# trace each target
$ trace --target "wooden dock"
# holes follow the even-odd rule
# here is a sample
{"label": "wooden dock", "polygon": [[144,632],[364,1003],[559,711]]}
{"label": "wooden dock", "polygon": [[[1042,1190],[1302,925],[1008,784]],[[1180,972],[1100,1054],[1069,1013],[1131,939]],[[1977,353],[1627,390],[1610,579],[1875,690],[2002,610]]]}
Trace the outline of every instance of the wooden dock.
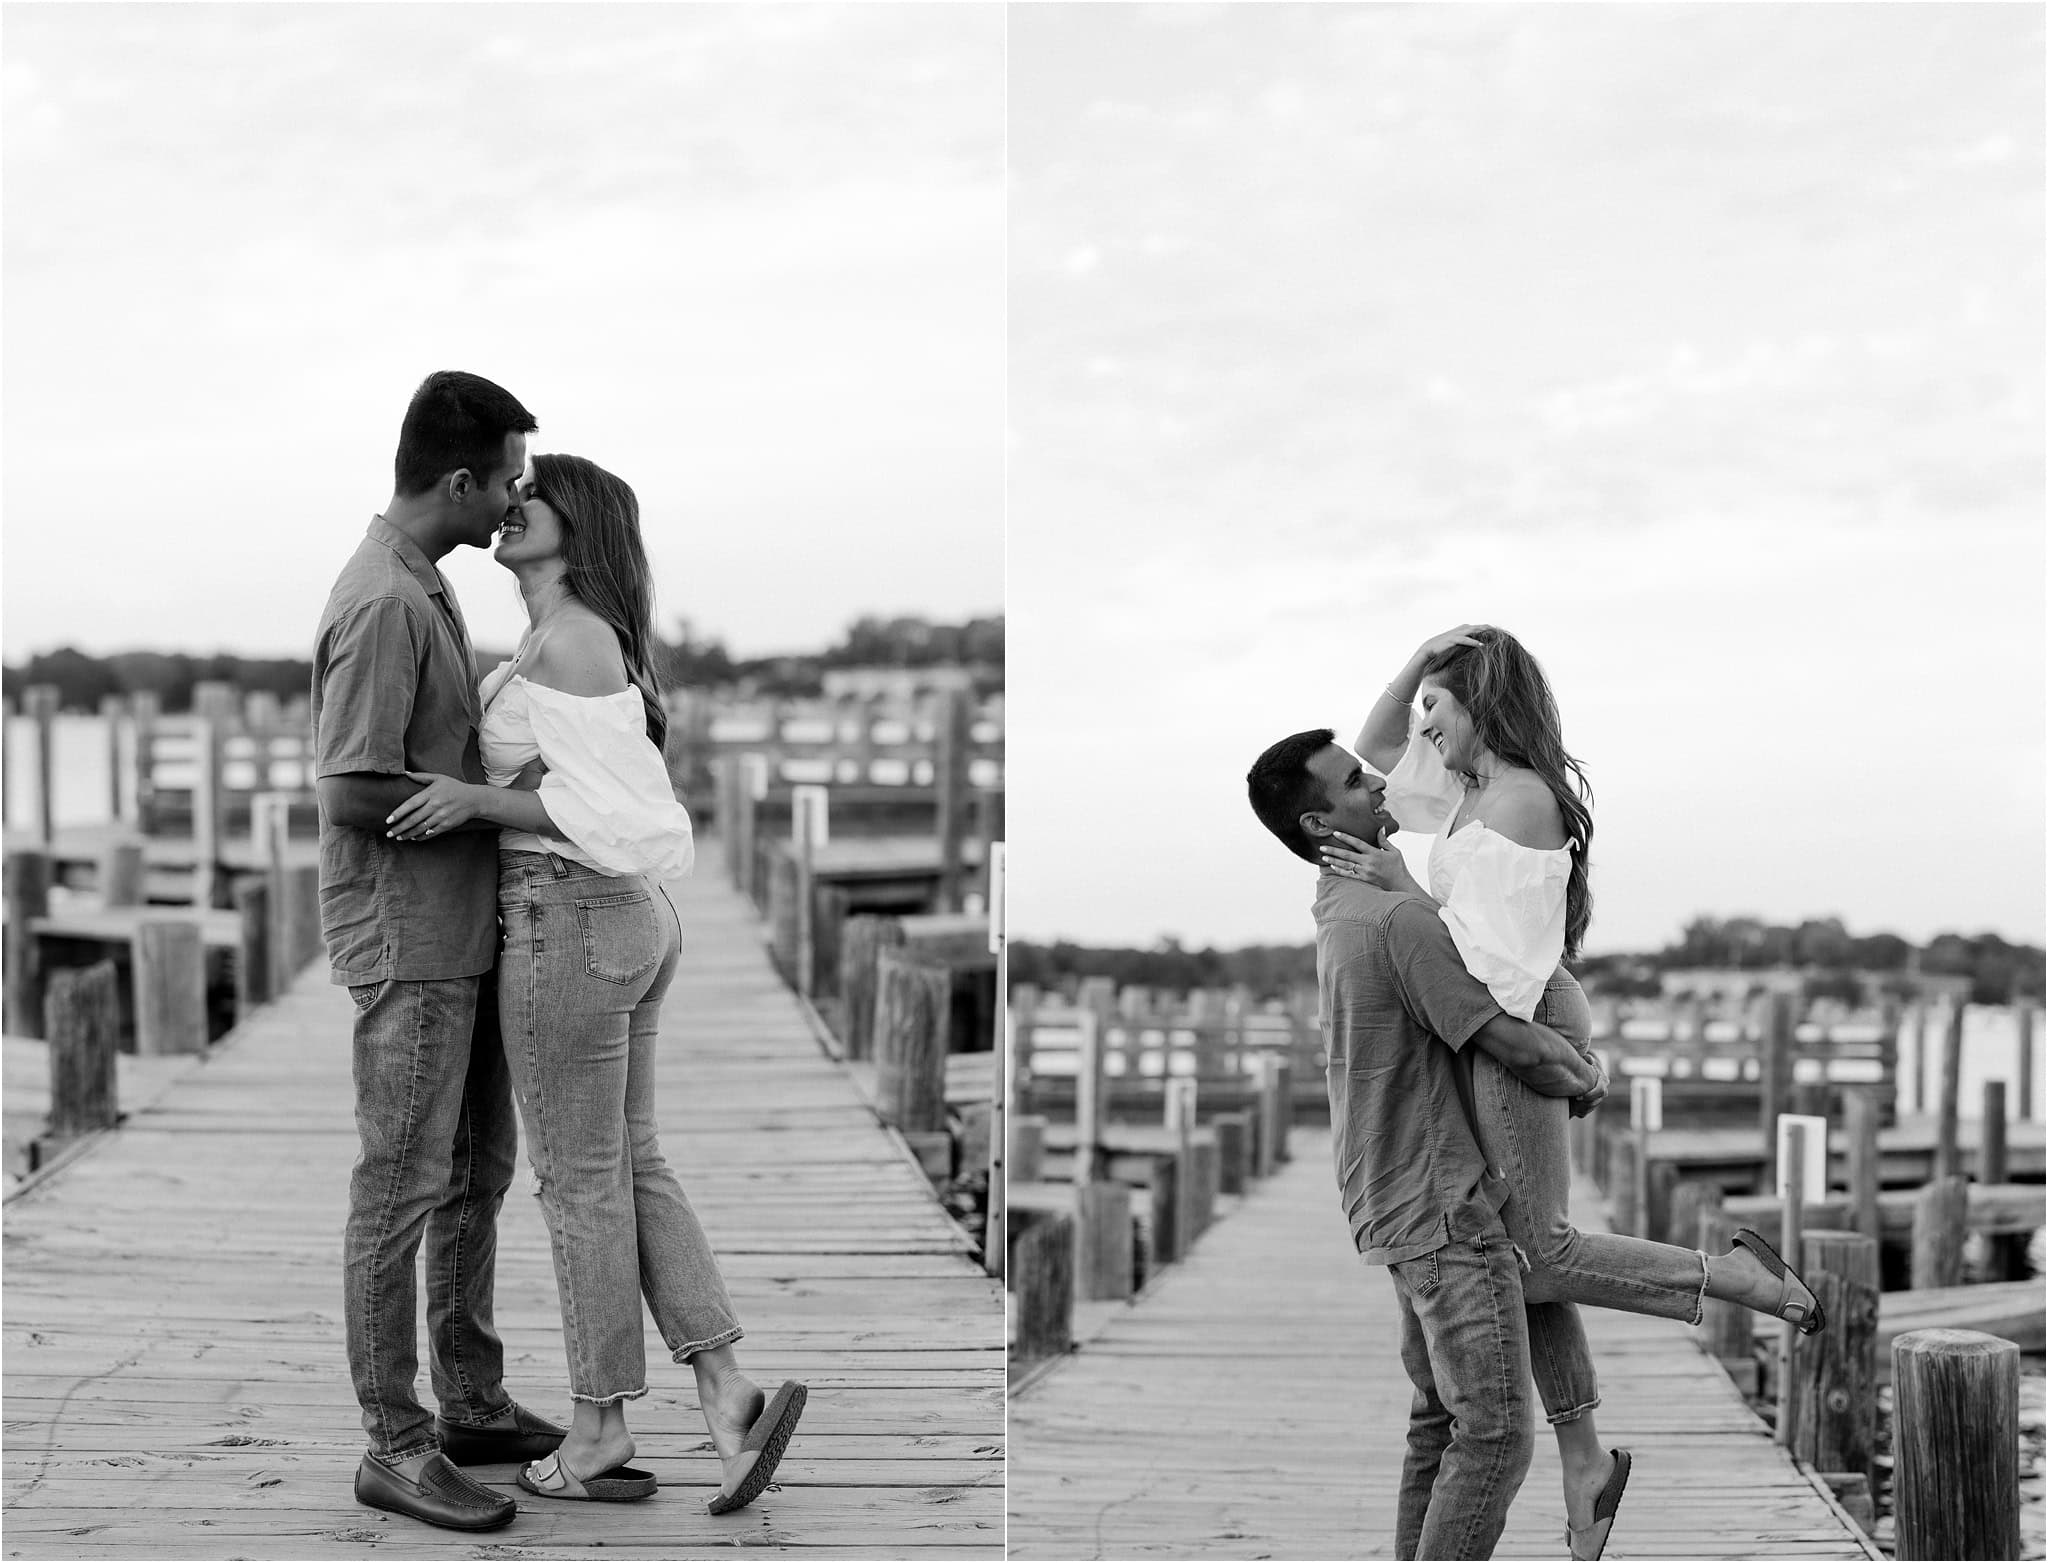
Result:
{"label": "wooden dock", "polygon": [[[1395,1503],[1411,1389],[1398,1363],[1395,1298],[1387,1274],[1355,1259],[1334,1193],[1327,1132],[1302,1132],[1290,1165],[1259,1186],[1135,1303],[1112,1308],[1076,1354],[1012,1394],[1009,1546],[1012,1559],[1181,1558],[1357,1559],[1393,1556]],[[1822,1488],[1781,1451],[1686,1325],[1612,1312],[1587,1310],[1603,1390],[1602,1437],[1634,1453],[1634,1473],[1607,1550],[1608,1558],[1879,1558]],[[1556,1449],[1539,1413],[1537,1454],[1495,1555],[1526,1559],[1567,1557]]]}
{"label": "wooden dock", "polygon": [[[549,1502],[516,1492],[511,1465],[477,1472],[522,1502],[514,1524],[487,1537],[463,1536],[356,1505],[350,1483],[364,1443],[342,1348],[340,1261],[347,1178],[356,1147],[348,1072],[350,1004],[317,967],[99,1145],[6,1207],[4,1548],[7,1558],[405,1558],[708,1557],[742,1546],[894,1560],[1000,1554],[1004,1418],[1003,1301],[897,1138],[882,1130],[841,1067],[827,1058],[764,957],[751,909],[713,874],[700,872],[681,901],[685,957],[664,1017],[661,1099],[664,1145],[718,1249],[743,1323],[742,1364],[764,1384],[795,1376],[810,1383],[811,1403],[775,1487],[747,1511],[714,1519],[703,1508],[720,1479],[686,1368],[672,1365],[649,1329],[650,1394],[631,1408],[639,1459],[664,1485],[655,1499],[625,1506]],[[523,1165],[502,1219],[497,1308],[514,1396],[563,1421],[569,1406],[548,1238]]]}

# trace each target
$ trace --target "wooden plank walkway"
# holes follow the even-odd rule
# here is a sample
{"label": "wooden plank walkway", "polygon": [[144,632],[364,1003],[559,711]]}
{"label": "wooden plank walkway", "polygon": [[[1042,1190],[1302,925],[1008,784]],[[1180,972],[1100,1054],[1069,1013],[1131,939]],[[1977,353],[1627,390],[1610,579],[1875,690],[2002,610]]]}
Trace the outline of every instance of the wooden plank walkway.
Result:
{"label": "wooden plank walkway", "polygon": [[[719,1479],[687,1369],[672,1365],[649,1329],[650,1393],[631,1410],[642,1465],[658,1474],[664,1491],[634,1506],[552,1503],[515,1492],[511,1465],[479,1472],[522,1500],[513,1525],[483,1538],[439,1530],[354,1504],[350,1482],[364,1442],[343,1356],[339,1272],[347,1177],[356,1148],[348,1070],[349,1002],[318,967],[100,1146],[10,1203],[5,1214],[4,1548],[7,1558],[501,1558],[581,1556],[706,1557],[738,1546],[893,1559],[996,1555],[1002,1543],[1004,1357],[1001,1285],[983,1274],[900,1143],[881,1129],[767,965],[749,909],[707,872],[681,898],[685,961],[664,1013],[661,1102],[664,1144],[717,1247],[748,1335],[741,1360],[757,1380],[806,1379],[811,1402],[776,1487],[747,1511],[714,1519],[703,1508]],[[502,1217],[497,1306],[513,1394],[563,1420],[569,1408],[548,1239],[524,1164]]]}
{"label": "wooden plank walkway", "polygon": [[[1076,1355],[1012,1395],[1009,1546],[1012,1559],[1126,1558],[1357,1559],[1393,1556],[1395,1502],[1411,1390],[1398,1361],[1395,1299],[1387,1272],[1357,1262],[1335,1197],[1327,1131],[1297,1131],[1293,1162],[1247,1197],[1134,1304],[1117,1306]],[[1589,1309],[1604,1402],[1598,1418],[1605,1441],[1631,1448],[1635,1470],[1606,1554],[1610,1558],[1864,1558],[1877,1556],[1771,1438],[1684,1324]],[[1556,1446],[1546,1429],[1496,1555],[1522,1559],[1567,1558]]]}

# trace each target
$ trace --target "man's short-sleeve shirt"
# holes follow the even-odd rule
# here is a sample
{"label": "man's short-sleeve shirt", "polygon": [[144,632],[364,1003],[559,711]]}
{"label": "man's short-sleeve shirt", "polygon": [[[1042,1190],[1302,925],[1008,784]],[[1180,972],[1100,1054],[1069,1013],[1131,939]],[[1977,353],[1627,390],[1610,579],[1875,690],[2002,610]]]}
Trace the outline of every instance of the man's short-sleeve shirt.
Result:
{"label": "man's short-sleeve shirt", "polygon": [[[483,784],[474,657],[460,613],[446,581],[413,541],[379,516],[342,571],[322,614],[315,651],[311,698],[316,774],[431,772]],[[320,867],[322,919],[335,983],[353,985],[386,980],[422,981],[477,975],[491,970],[496,952],[497,833],[490,831],[455,832],[432,842],[396,842],[380,831],[337,825],[322,815]]]}
{"label": "man's short-sleeve shirt", "polygon": [[1317,965],[1337,1182],[1357,1249],[1366,1263],[1393,1264],[1434,1251],[1447,1241],[1449,1212],[1477,1196],[1497,1210],[1509,1193],[1504,1181],[1488,1170],[1459,1091],[1457,1051],[1500,1009],[1484,986],[1468,975],[1434,906],[1419,896],[1382,890],[1362,881],[1324,873],[1316,895]]}

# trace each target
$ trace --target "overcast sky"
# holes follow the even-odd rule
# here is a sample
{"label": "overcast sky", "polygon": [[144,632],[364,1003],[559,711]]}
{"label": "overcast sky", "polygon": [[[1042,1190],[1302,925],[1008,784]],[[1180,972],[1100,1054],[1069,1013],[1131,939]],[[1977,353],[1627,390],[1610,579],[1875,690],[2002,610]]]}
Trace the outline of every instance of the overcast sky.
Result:
{"label": "overcast sky", "polygon": [[1988,931],[2040,943],[2044,908],[2043,9],[2017,5],[1022,6],[1011,13],[1010,896],[1016,936],[1136,944],[1306,940],[1314,874],[1262,831],[1244,803],[1244,771],[1268,741],[1323,724],[1347,738],[1420,639],[1464,620],[1506,625],[1544,662],[1597,793],[1592,951],[1661,946],[1693,915],[1842,916],[1854,932]]}
{"label": "overcast sky", "polygon": [[[1002,593],[1003,17],[999,7],[885,4],[11,5],[4,7],[4,349],[4,647],[9,660],[58,645],[305,656],[332,577],[391,490],[391,459],[407,398],[429,370],[460,367],[500,381],[540,419],[530,449],[586,454],[635,485],[654,562],[663,633],[682,615],[741,654],[823,646],[863,611],[956,618],[1000,609]],[[523,620],[510,579],[481,552],[462,550],[448,564],[479,644],[509,647]]]}

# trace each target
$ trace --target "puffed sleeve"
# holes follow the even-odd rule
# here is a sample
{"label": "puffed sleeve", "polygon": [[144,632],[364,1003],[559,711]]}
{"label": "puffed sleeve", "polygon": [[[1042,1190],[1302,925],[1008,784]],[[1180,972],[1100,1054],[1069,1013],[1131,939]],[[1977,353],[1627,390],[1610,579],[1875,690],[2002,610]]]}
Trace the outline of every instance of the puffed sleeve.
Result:
{"label": "puffed sleeve", "polygon": [[606,872],[646,874],[666,882],[687,875],[694,861],[693,829],[685,807],[676,800],[663,758],[646,735],[643,702],[632,688],[603,698],[574,696],[528,681],[529,709],[535,741],[548,768],[539,791],[558,832]]}
{"label": "puffed sleeve", "polygon": [[1452,884],[1449,897],[1439,912],[1469,973],[1485,985],[1505,1012],[1523,1020],[1530,1019],[1563,952],[1566,887],[1570,870],[1569,851],[1528,848],[1479,824],[1466,828],[1482,832]]}
{"label": "puffed sleeve", "polygon": [[1463,798],[1463,783],[1447,770],[1436,748],[1418,736],[1419,717],[1411,719],[1409,743],[1387,780],[1384,804],[1402,830],[1426,833],[1437,833]]}

